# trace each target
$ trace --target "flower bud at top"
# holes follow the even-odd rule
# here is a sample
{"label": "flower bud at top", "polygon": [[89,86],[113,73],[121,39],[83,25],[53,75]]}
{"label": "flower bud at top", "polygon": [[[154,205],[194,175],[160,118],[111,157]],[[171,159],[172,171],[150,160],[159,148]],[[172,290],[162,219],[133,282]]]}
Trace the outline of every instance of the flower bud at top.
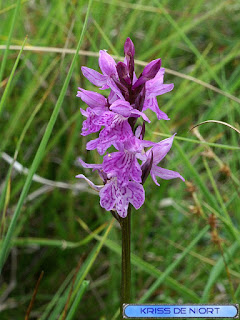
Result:
{"label": "flower bud at top", "polygon": [[131,83],[131,81],[128,74],[128,69],[124,62],[118,62],[116,67],[120,82],[124,84],[125,85],[129,86]]}
{"label": "flower bud at top", "polygon": [[156,59],[149,63],[144,69],[142,73],[139,78],[133,86],[133,89],[135,89],[141,86],[147,82],[149,80],[153,79],[156,75],[160,69],[161,65],[161,59]]}
{"label": "flower bud at top", "polygon": [[127,58],[127,56],[131,57],[134,57],[135,54],[135,50],[134,45],[131,39],[128,37],[125,42],[124,47],[124,53]]}
{"label": "flower bud at top", "polygon": [[128,37],[125,42],[124,48],[124,52],[126,59],[130,77],[131,81],[133,81],[134,65],[134,60],[135,50],[134,45],[131,39]]}
{"label": "flower bud at top", "polygon": [[142,73],[142,76],[144,76],[148,78],[148,80],[153,79],[158,72],[161,66],[161,59],[158,59],[151,61],[144,69]]}

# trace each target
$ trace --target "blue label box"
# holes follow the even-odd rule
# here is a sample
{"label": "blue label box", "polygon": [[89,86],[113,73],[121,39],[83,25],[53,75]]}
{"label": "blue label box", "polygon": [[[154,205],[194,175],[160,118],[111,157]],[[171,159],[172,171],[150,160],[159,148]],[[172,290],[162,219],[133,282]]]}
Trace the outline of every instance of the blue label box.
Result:
{"label": "blue label box", "polygon": [[203,304],[195,305],[169,305],[149,304],[145,305],[135,304],[123,304],[123,318],[128,319],[134,319],[138,318],[143,319],[153,319],[176,318],[213,318],[217,319],[224,318],[234,319],[239,317],[239,308],[238,304],[220,305],[201,305]]}

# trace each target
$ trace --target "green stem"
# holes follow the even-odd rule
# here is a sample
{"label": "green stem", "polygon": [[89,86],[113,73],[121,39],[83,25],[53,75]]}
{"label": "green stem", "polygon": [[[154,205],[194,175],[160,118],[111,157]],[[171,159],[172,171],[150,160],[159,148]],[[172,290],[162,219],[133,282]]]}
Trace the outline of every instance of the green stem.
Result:
{"label": "green stem", "polygon": [[126,218],[122,218],[120,219],[120,223],[122,231],[122,269],[121,290],[121,295],[120,314],[120,318],[123,319],[122,317],[123,311],[123,304],[130,303],[131,295],[131,264],[130,260],[131,250],[131,206],[129,206],[128,213]]}

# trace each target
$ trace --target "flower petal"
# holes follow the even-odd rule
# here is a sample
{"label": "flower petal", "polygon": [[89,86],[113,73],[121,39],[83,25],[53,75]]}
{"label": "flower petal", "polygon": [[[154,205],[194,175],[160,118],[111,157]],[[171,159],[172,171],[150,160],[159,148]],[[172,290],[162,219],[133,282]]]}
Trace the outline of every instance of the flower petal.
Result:
{"label": "flower petal", "polygon": [[115,126],[115,130],[119,132],[119,135],[117,139],[115,139],[121,141],[125,141],[127,140],[133,136],[133,133],[130,125],[126,119],[125,121],[122,121],[116,128]]}
{"label": "flower petal", "polygon": [[139,183],[131,181],[128,184],[128,201],[137,209],[139,209],[143,204],[145,200],[145,192],[143,186]]}
{"label": "flower petal", "polygon": [[150,174],[154,182],[157,186],[161,186],[160,185],[158,182],[154,173],[154,170],[153,172],[151,169]]}
{"label": "flower petal", "polygon": [[85,179],[85,180],[89,185],[91,188],[98,192],[100,192],[103,187],[104,186],[95,185],[92,181],[87,178],[82,174],[80,174],[75,177],[78,178]]}
{"label": "flower petal", "polygon": [[96,125],[94,122],[98,117],[92,110],[91,108],[87,108],[86,110],[80,109],[81,113],[86,117],[87,117],[87,119],[83,121],[82,126],[82,131],[81,135],[85,136],[90,134],[93,133],[97,132],[101,129],[101,125]]}
{"label": "flower petal", "polygon": [[87,168],[97,169],[101,169],[102,168],[102,164],[91,164],[85,163],[79,156],[78,160],[82,167]]}
{"label": "flower petal", "polygon": [[157,145],[157,143],[147,140],[142,140],[142,146],[145,147],[151,147],[155,145]]}
{"label": "flower petal", "polygon": [[143,150],[142,142],[144,141],[139,139],[135,136],[132,136],[132,137],[125,141],[124,144],[124,149],[125,149],[130,152],[133,153],[141,153]]}
{"label": "flower petal", "polygon": [[146,85],[146,89],[147,91],[151,91],[152,87],[157,86],[157,85],[160,86],[163,84],[164,78],[165,69],[164,68],[160,68],[155,77],[147,82]]}
{"label": "flower petal", "polygon": [[171,148],[175,134],[172,137],[165,139],[158,143],[154,145],[151,149],[147,151],[147,154],[148,158],[151,154],[151,150],[153,153],[153,164],[157,165],[160,161],[164,158]]}
{"label": "flower petal", "polygon": [[126,186],[119,186],[116,193],[116,210],[119,216],[120,216],[123,218],[124,218],[128,215],[127,214],[129,203],[127,196],[127,190],[128,190]]}
{"label": "flower petal", "polygon": [[131,116],[141,116],[143,119],[144,120],[149,123],[151,122],[146,115],[142,112],[136,109],[133,109],[131,112]]}
{"label": "flower petal", "polygon": [[[118,145],[118,143],[121,143],[133,136],[132,129],[131,131],[131,127],[128,122],[129,121],[121,121],[123,120],[118,121],[118,119],[115,119],[111,125],[110,127],[106,127],[101,131],[99,135],[99,139],[95,145],[94,143],[94,150],[96,147],[100,155],[103,155],[108,148],[112,145],[117,149]],[[115,114],[114,118],[118,117],[122,116],[116,115]],[[87,146],[88,148],[88,143]]]}
{"label": "flower petal", "polygon": [[82,72],[84,76],[85,77],[92,83],[96,86],[98,87],[102,87],[102,86],[106,85],[107,81],[107,76],[100,73],[94,70],[84,66],[82,67],[81,68]]}
{"label": "flower petal", "polygon": [[88,117],[89,117],[89,112],[88,111],[81,108],[80,107],[80,111],[83,116]]}
{"label": "flower petal", "polygon": [[103,159],[103,169],[105,172],[109,172],[118,170],[122,170],[124,168],[125,164],[124,153],[120,152],[114,152],[110,154],[105,155]]}
{"label": "flower petal", "polygon": [[94,124],[102,126],[111,126],[114,116],[114,113],[109,111],[103,113],[101,113],[103,114],[99,116],[94,119]]}
{"label": "flower petal", "polygon": [[114,207],[116,200],[116,189],[114,185],[114,182],[109,182],[102,188],[99,194],[100,196],[100,205],[108,211],[112,210]]}
{"label": "flower petal", "polygon": [[108,99],[108,101],[110,105],[118,99],[119,99],[116,93],[112,90],[111,89]]}
{"label": "flower petal", "polygon": [[107,81],[107,84],[111,89],[118,97],[119,98],[124,100],[124,97],[121,91],[116,84],[113,79],[109,77]]}
{"label": "flower petal", "polygon": [[159,71],[159,70],[161,66],[161,59],[157,59],[152,61],[144,68],[144,69],[138,80],[135,82],[132,88],[133,88],[133,90],[140,86],[141,86],[147,82],[148,81],[154,78]]}
{"label": "flower petal", "polygon": [[107,101],[105,97],[102,95],[98,93],[91,91],[85,90],[81,88],[77,88],[81,91],[78,91],[77,96],[78,97],[79,97],[90,107],[95,110],[95,112],[100,114],[101,112],[106,110],[107,105]]}
{"label": "flower petal", "polygon": [[89,141],[86,145],[86,149],[89,150],[93,150],[97,148],[99,144],[99,138],[96,138],[96,139]]}
{"label": "flower petal", "polygon": [[117,73],[116,70],[116,63],[112,57],[104,50],[100,50],[99,55],[99,64],[100,68],[104,75],[110,76]]}
{"label": "flower petal", "polygon": [[161,65],[161,59],[157,59],[153,60],[145,66],[144,71],[143,69],[142,75],[152,79],[153,78],[156,76],[160,69]]}
{"label": "flower petal", "polygon": [[124,182],[128,182],[130,178],[131,179],[137,182],[141,182],[142,171],[140,166],[134,154],[132,154],[128,152],[115,152],[105,156],[103,160],[103,170],[107,173],[111,173],[112,176],[116,176],[118,180],[120,183]]}
{"label": "flower petal", "polygon": [[103,155],[107,150],[109,148],[113,145],[114,145],[114,142],[116,138],[112,138],[111,140],[106,139],[106,140],[101,141],[101,139],[97,146],[97,150],[100,155]]}
{"label": "flower petal", "polygon": [[151,170],[155,176],[157,176],[161,178],[161,179],[168,180],[172,179],[179,178],[183,181],[185,181],[185,180],[178,172],[166,169],[153,165],[152,170]]}
{"label": "flower petal", "polygon": [[162,120],[160,119],[166,120],[170,120],[166,113],[159,109],[158,103],[156,97],[153,97],[146,99],[144,102],[143,110],[150,109],[154,112],[156,113],[158,120]]}
{"label": "flower petal", "polygon": [[118,99],[110,106],[110,110],[123,116],[127,118],[131,115],[131,110],[133,110],[133,109],[128,101],[122,100],[123,99]]}
{"label": "flower petal", "polygon": [[155,97],[166,93],[171,91],[174,87],[174,85],[173,83],[169,84],[163,84],[159,85],[159,83],[153,79],[153,82],[151,86],[147,86],[147,93],[148,97]]}
{"label": "flower petal", "polygon": [[137,182],[141,183],[142,181],[142,172],[140,164],[138,162],[136,157],[135,157],[132,163],[131,170],[130,168],[130,173],[131,179]]}

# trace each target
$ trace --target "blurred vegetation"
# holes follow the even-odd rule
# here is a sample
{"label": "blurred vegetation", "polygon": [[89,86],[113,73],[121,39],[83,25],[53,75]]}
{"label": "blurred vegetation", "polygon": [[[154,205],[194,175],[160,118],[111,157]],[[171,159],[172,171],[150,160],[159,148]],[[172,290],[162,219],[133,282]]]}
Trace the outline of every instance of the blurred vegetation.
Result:
{"label": "blurred vegetation", "polygon": [[[1,79],[0,126],[1,130],[0,149],[0,184],[1,234],[3,243],[28,174],[19,171],[19,165],[29,169],[37,157],[38,164],[31,172],[37,174],[23,199],[12,240],[7,243],[9,253],[6,257],[0,280],[0,319],[24,319],[38,279],[42,270],[44,274],[39,286],[29,319],[115,319],[119,304],[121,250],[120,229],[110,214],[99,207],[99,199],[84,182],[75,180],[75,174],[83,173],[98,183],[97,175],[79,167],[76,160],[79,155],[88,163],[99,162],[98,152],[86,152],[85,146],[90,137],[80,136],[82,119],[79,109],[86,107],[76,96],[78,86],[92,91],[94,86],[82,77],[80,66],[85,65],[98,70],[97,54],[100,49],[107,49],[110,54],[122,57],[124,40],[129,36],[135,44],[137,60],[146,62],[160,57],[166,70],[165,83],[174,83],[175,87],[172,92],[159,97],[159,107],[170,116],[170,121],[160,121],[149,111],[148,115],[152,122],[147,127],[146,139],[158,141],[177,131],[174,146],[162,166],[180,172],[186,179],[186,184],[180,181],[162,181],[159,188],[149,179],[145,183],[146,201],[143,207],[132,215],[133,280],[132,285],[133,302],[170,303],[233,303],[240,299],[240,270],[239,256],[240,238],[240,195],[239,134],[227,127],[219,124],[209,123],[189,131],[194,124],[211,119],[224,121],[239,129],[240,109],[240,70],[239,59],[240,1],[151,0],[129,1],[110,0],[92,1],[86,28],[81,44],[81,50],[71,76],[69,68],[82,31],[88,5],[88,1],[26,0],[20,1],[0,0],[0,45]],[[61,107],[52,131],[46,147],[37,152],[50,118],[57,106]],[[67,76],[72,77],[65,93],[62,89]],[[32,46],[18,54],[27,34],[25,46]],[[12,169],[9,165],[15,153],[16,161]],[[6,45],[21,46],[13,48],[6,50]],[[137,65],[137,74],[141,72],[142,66]],[[62,104],[58,101],[60,94],[64,99]],[[16,71],[10,76],[15,64]],[[65,52],[66,47],[73,51]]]}

